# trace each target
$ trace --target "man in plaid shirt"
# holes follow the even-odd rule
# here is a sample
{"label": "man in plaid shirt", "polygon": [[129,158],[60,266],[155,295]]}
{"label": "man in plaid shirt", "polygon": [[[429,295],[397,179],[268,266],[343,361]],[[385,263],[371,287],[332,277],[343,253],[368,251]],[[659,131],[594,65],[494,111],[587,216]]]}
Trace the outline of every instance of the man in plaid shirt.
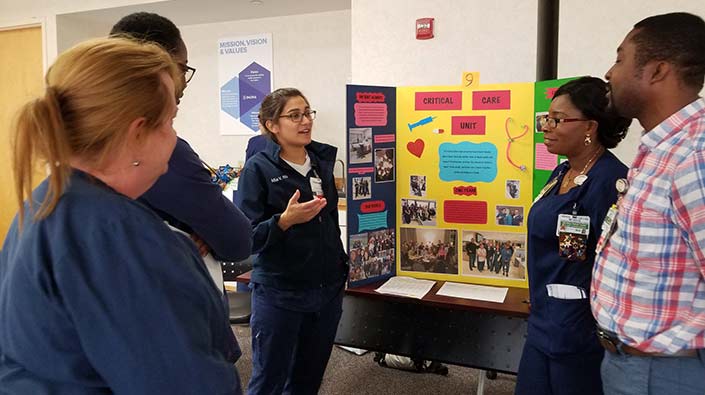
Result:
{"label": "man in plaid shirt", "polygon": [[592,311],[597,321],[600,340],[606,350],[602,366],[603,386],[606,394],[705,394],[705,236],[705,99],[699,97],[705,74],[705,22],[699,17],[684,12],[648,17],[636,24],[617,50],[617,60],[605,77],[610,82],[609,103],[621,116],[638,119],[644,129],[637,156],[628,174],[628,183],[621,183],[622,191],[626,190],[619,203],[616,230],[602,231],[607,243],[595,262],[591,294]]}

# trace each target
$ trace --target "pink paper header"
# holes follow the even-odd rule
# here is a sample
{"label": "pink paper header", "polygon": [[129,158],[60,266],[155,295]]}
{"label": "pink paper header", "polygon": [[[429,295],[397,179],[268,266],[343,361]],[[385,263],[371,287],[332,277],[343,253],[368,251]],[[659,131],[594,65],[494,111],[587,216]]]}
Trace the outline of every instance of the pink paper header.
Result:
{"label": "pink paper header", "polygon": [[462,92],[458,91],[451,92],[415,92],[415,110],[462,110]]}
{"label": "pink paper header", "polygon": [[378,135],[374,135],[374,143],[385,143],[394,142],[395,140],[395,134],[382,134]]}
{"label": "pink paper header", "polygon": [[485,116],[451,116],[452,126],[451,135],[485,135],[486,124],[486,120]]}
{"label": "pink paper header", "polygon": [[472,106],[473,110],[490,110],[511,109],[511,96],[509,90],[502,90],[500,91],[473,91],[473,101]]}

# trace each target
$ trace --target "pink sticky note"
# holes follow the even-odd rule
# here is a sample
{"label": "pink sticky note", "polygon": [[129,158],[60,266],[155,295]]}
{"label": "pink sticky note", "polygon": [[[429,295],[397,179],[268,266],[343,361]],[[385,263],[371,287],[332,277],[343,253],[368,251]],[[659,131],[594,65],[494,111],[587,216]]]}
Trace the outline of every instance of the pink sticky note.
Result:
{"label": "pink sticky note", "polygon": [[511,109],[511,90],[500,90],[498,91],[473,91],[473,97],[472,110],[488,110]]}
{"label": "pink sticky note", "polygon": [[462,110],[462,92],[458,91],[451,92],[415,92],[415,110]]}
{"label": "pink sticky note", "polygon": [[486,123],[485,116],[451,116],[452,125],[451,134],[454,135],[485,135]]}
{"label": "pink sticky note", "polygon": [[535,168],[539,170],[553,170],[558,163],[558,156],[549,152],[546,147],[543,143],[537,143],[535,151]]}

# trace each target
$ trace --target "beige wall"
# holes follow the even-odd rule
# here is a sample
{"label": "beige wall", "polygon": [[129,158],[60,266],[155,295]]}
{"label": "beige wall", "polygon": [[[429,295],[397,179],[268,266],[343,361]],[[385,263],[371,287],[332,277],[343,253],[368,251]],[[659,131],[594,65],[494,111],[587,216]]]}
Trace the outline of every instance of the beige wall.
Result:
{"label": "beige wall", "polygon": [[0,26],[5,26],[13,23],[19,20],[35,19],[41,19],[48,16],[54,16],[59,14],[124,6],[158,2],[153,0],[84,0],[80,1],[72,0],[0,0],[0,9],[2,12],[0,15]]}
{"label": "beige wall", "polygon": [[[580,75],[591,75],[602,78],[613,63],[616,57],[616,49],[626,35],[638,21],[649,16],[678,11],[690,12],[705,19],[705,0],[644,0],[637,2],[630,0],[602,0],[591,2],[580,0],[561,0],[560,18],[558,72],[559,78]],[[635,119],[626,138],[613,152],[626,164],[630,166],[637,153],[642,127]]]}
{"label": "beige wall", "polygon": [[[460,85],[463,71],[479,71],[481,84],[535,81],[537,1],[513,0],[494,1],[474,0],[353,0],[351,9],[352,49],[351,61],[352,82],[358,84],[401,86]],[[415,19],[427,17],[435,18],[435,38],[428,40],[416,40],[415,35]]]}
{"label": "beige wall", "polygon": [[189,50],[189,62],[197,71],[182,100],[178,117],[175,122],[176,131],[191,144],[201,157],[213,166],[228,164],[236,165],[245,158],[245,150],[249,136],[222,136],[219,132],[219,104],[218,57],[217,44],[219,39],[259,33],[271,33],[273,46],[273,88],[297,87],[306,95],[313,108],[318,111],[313,133],[313,139],[339,147],[338,157],[345,159],[345,86],[350,74],[350,11],[338,11],[198,25],[179,26]]}

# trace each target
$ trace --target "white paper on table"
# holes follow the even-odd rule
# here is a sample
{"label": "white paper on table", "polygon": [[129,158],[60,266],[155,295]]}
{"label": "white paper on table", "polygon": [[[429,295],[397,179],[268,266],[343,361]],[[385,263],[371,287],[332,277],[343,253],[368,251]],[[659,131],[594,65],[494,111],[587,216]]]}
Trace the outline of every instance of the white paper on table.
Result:
{"label": "white paper on table", "polygon": [[450,282],[447,282],[438,290],[437,295],[454,297],[500,303],[503,303],[509,288],[504,288],[467,284],[462,284]]}
{"label": "white paper on table", "polygon": [[379,293],[422,299],[431,289],[435,285],[435,281],[431,280],[422,280],[409,277],[396,276],[391,278],[376,290],[375,291]]}

